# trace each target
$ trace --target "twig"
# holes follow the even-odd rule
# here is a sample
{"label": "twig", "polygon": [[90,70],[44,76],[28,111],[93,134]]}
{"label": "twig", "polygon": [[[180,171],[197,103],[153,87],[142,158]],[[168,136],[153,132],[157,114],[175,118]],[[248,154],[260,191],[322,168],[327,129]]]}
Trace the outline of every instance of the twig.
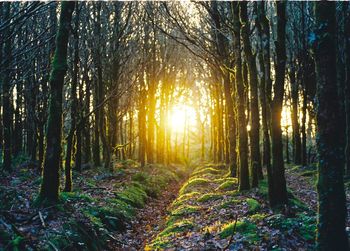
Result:
{"label": "twig", "polygon": [[233,231],[229,241],[227,245],[223,250],[227,250],[232,243],[234,235],[236,231],[236,227],[238,218],[238,214],[235,215],[235,220],[233,228]]}
{"label": "twig", "polygon": [[41,212],[39,211],[38,213],[43,227],[45,228],[46,226]]}

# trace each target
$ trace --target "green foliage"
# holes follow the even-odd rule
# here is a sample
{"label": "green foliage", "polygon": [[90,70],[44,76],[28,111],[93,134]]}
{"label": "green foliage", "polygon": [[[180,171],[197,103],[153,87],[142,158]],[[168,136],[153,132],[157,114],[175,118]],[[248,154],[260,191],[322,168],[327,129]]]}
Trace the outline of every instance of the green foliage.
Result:
{"label": "green foliage", "polygon": [[[256,232],[257,232],[257,228],[255,224],[249,221],[245,220],[246,221],[237,221],[236,226],[235,233],[239,233],[246,238],[249,242],[254,242],[258,241],[259,238]],[[221,239],[226,238],[234,234],[234,228],[235,222],[230,222],[232,223],[225,224],[222,228],[220,235]]]}
{"label": "green foliage", "polygon": [[210,181],[208,179],[200,178],[191,178],[180,190],[180,194],[185,194],[183,193],[191,192],[195,189],[200,187],[204,187],[208,185]]}
{"label": "green foliage", "polygon": [[252,213],[253,213],[260,209],[260,203],[256,200],[251,198],[247,198],[246,201],[249,207],[249,211],[247,212]]}
{"label": "green foliage", "polygon": [[217,193],[209,193],[205,194],[197,199],[198,202],[205,202],[215,200],[221,199],[223,196],[223,194]]}

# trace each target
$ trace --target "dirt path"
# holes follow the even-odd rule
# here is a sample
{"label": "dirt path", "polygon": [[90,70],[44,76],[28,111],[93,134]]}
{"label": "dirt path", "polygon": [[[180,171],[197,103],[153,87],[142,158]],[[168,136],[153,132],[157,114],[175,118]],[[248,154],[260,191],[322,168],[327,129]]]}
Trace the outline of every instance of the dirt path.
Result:
{"label": "dirt path", "polygon": [[167,212],[167,208],[176,198],[182,182],[173,182],[168,186],[158,198],[153,198],[148,201],[144,208],[140,209],[139,210],[136,216],[128,226],[126,232],[121,234],[116,238],[123,240],[120,247],[119,247],[114,250],[143,250],[146,245],[150,240],[156,236],[158,232],[162,229],[166,219]]}

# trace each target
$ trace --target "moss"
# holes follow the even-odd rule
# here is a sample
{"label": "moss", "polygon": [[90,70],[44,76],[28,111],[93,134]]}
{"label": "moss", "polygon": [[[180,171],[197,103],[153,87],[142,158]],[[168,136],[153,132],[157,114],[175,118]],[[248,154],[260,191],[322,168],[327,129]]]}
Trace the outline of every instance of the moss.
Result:
{"label": "moss", "polygon": [[186,193],[182,195],[181,195],[175,200],[173,202],[171,206],[173,208],[179,207],[180,206],[184,204],[190,200],[199,197],[200,193],[198,192],[189,192],[191,193]]}
{"label": "moss", "polygon": [[184,221],[175,222],[174,224],[170,224],[158,235],[161,237],[167,236],[173,234],[184,232],[185,232],[193,228],[194,226],[192,222],[188,220],[182,220]]}
{"label": "moss", "polygon": [[171,225],[173,224],[180,219],[190,215],[193,214],[198,213],[201,207],[188,205],[183,205],[172,211],[167,221],[167,225]]}
{"label": "moss", "polygon": [[223,197],[223,195],[219,193],[208,193],[206,194],[205,194],[197,199],[198,202],[205,202],[219,199]]}
{"label": "moss", "polygon": [[233,178],[232,179],[228,180],[227,180],[220,184],[216,189],[217,190],[234,190],[237,185],[237,180]]}
{"label": "moss", "polygon": [[260,203],[256,200],[252,198],[247,198],[246,201],[249,207],[248,213],[249,211],[249,213],[253,213],[257,211],[260,207]]}
{"label": "moss", "polygon": [[185,194],[183,193],[191,192],[196,188],[206,186],[209,184],[209,180],[208,179],[200,178],[191,178],[180,190],[180,194]]}
{"label": "moss", "polygon": [[262,214],[256,213],[258,214],[254,214],[250,216],[250,219],[254,222],[258,222],[264,220],[266,218],[266,214]]}
{"label": "moss", "polygon": [[295,218],[287,218],[283,215],[281,214],[277,214],[272,216],[268,218],[267,222],[270,227],[276,228],[286,232],[294,231],[298,233],[301,237],[307,241],[312,241],[315,239],[316,233],[316,216],[314,216],[304,213],[299,213],[301,214],[297,214]]}
{"label": "moss", "polygon": [[92,202],[95,200],[89,195],[76,192],[62,192],[60,195],[60,199],[62,202],[79,201]]}
{"label": "moss", "polygon": [[200,169],[196,171],[191,175],[195,176],[199,176],[203,174],[214,174],[214,175],[222,173],[224,171],[215,168],[209,167],[201,169]]}
{"label": "moss", "polygon": [[[236,233],[240,233],[243,236],[249,241],[254,242],[258,241],[259,238],[257,234],[257,228],[255,224],[249,221],[237,221],[236,226]],[[223,239],[228,237],[232,235],[234,230],[234,226],[235,224],[236,223],[232,222],[225,225],[224,225],[220,233],[220,237]]]}
{"label": "moss", "polygon": [[115,193],[116,198],[120,199],[120,200],[139,208],[142,208],[144,205],[147,198],[147,193],[144,191],[142,186],[136,183],[134,183],[130,186],[127,186],[123,191]]}
{"label": "moss", "polygon": [[232,207],[235,203],[236,204],[240,203],[240,200],[235,199],[231,199],[227,201],[225,201],[218,206],[219,209],[228,208]]}
{"label": "moss", "polygon": [[268,186],[267,179],[265,179],[260,181],[259,182],[259,194],[260,194],[265,198],[269,197],[268,196]]}

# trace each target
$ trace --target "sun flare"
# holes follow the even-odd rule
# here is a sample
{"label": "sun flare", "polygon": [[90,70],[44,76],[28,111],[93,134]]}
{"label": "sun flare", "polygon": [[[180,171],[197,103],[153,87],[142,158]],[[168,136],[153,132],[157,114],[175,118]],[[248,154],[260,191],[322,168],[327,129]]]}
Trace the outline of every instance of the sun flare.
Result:
{"label": "sun flare", "polygon": [[177,105],[172,108],[170,115],[170,125],[172,130],[176,132],[183,132],[186,125],[194,125],[196,122],[196,114],[195,109],[187,105]]}

